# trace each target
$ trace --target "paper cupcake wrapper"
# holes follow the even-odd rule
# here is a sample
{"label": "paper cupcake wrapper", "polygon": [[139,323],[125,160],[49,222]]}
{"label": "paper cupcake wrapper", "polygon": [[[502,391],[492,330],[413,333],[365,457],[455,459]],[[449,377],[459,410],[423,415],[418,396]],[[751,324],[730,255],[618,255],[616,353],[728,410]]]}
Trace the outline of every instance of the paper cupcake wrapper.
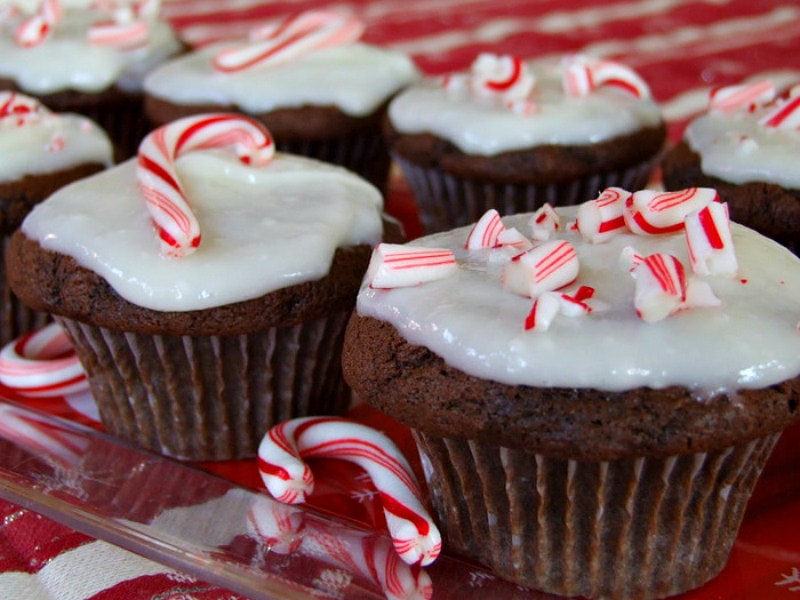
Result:
{"label": "paper cupcake wrapper", "polygon": [[582,179],[543,185],[497,183],[481,180],[459,178],[434,167],[421,167],[399,156],[394,156],[400,167],[417,204],[420,221],[426,233],[434,233],[474,223],[489,209],[494,208],[503,216],[533,211],[546,203],[556,206],[574,205],[596,198],[601,191],[608,187],[615,186],[630,190],[645,188],[653,168],[652,160],[623,170],[597,174]]}
{"label": "paper cupcake wrapper", "polygon": [[544,456],[463,440],[432,438],[415,431],[433,501],[448,551],[474,558],[490,566],[500,576],[520,584],[554,594],[595,598],[656,598],[677,594],[704,584],[724,568],[755,482],[780,434],[776,434],[717,452],[660,458],[635,458],[604,462],[591,462],[551,459]]}
{"label": "paper cupcake wrapper", "polygon": [[281,421],[300,416],[343,413],[349,405],[349,393],[341,374],[341,343],[349,314],[342,313],[290,327],[278,327],[256,333],[227,336],[186,336],[146,335],[112,331],[57,317],[73,340],[97,403],[102,424],[111,433],[148,449],[182,459],[201,460],[227,460],[256,456],[259,441],[271,426]]}
{"label": "paper cupcake wrapper", "polygon": [[2,247],[2,256],[0,256],[0,346],[7,344],[25,334],[41,328],[52,320],[49,314],[33,311],[20,301],[10,288],[7,282],[4,256],[9,240],[9,236],[3,236]]}

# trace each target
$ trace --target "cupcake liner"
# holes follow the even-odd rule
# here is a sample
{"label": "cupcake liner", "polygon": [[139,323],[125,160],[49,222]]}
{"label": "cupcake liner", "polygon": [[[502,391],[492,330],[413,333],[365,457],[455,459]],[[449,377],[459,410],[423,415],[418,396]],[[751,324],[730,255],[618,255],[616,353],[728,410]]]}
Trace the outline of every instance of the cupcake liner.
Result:
{"label": "cupcake liner", "polygon": [[22,335],[36,330],[44,326],[52,320],[49,314],[35,311],[29,308],[21,302],[9,287],[7,282],[5,260],[4,260],[6,248],[9,242],[10,236],[3,236],[2,249],[2,256],[0,256],[0,345],[4,345],[16,339]]}
{"label": "cupcake liner", "polygon": [[471,224],[478,220],[487,210],[494,208],[503,216],[535,210],[547,202],[556,207],[578,204],[594,198],[606,187],[616,186],[631,190],[640,189],[647,184],[653,165],[650,161],[623,170],[591,175],[583,179],[540,185],[502,183],[457,177],[434,167],[421,167],[396,154],[394,158],[398,163],[417,204],[420,220],[425,232],[429,234]]}
{"label": "cupcake liner", "polygon": [[228,460],[255,456],[262,437],[272,425],[290,418],[309,415],[343,413],[349,405],[349,391],[342,379],[340,362],[342,338],[349,313],[338,314],[288,327],[278,327],[255,333],[226,336],[185,336],[149,335],[113,331],[57,317],[74,342],[77,353],[88,375],[90,386],[98,406],[102,424],[112,434],[154,451],[182,459],[199,460]]}
{"label": "cupcake liner", "polygon": [[657,458],[629,458],[606,462],[562,460],[467,440],[436,438],[414,431],[447,550],[476,559],[490,566],[499,576],[523,585],[554,594],[592,598],[655,598],[673,595],[698,587],[719,573],[726,563],[752,489],[779,435],[775,434],[714,452]]}

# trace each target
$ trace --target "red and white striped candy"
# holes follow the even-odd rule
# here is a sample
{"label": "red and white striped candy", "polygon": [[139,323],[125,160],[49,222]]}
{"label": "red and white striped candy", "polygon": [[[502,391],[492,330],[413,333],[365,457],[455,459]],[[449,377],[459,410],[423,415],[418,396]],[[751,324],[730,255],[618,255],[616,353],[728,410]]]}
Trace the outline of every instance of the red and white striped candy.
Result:
{"label": "red and white striped candy", "polygon": [[535,107],[524,104],[535,84],[535,78],[530,72],[525,62],[517,56],[481,53],[471,66],[471,89],[478,97],[499,97],[510,107],[524,112]]}
{"label": "red and white striped candy", "polygon": [[578,55],[566,58],[562,79],[563,89],[568,96],[577,98],[585,96],[602,87],[610,87],[621,90],[628,94],[638,98],[650,97],[650,90],[646,83],[634,71],[618,62],[591,57],[584,55]]}
{"label": "red and white striped candy", "polygon": [[634,192],[625,202],[624,219],[627,226],[633,233],[645,235],[655,235],[679,232],[683,229],[686,216],[705,207],[719,198],[715,188],[688,188],[680,191],[662,192],[651,190],[642,190]]}
{"label": "red and white striped candy", "polygon": [[468,235],[465,244],[465,249],[495,248],[499,245],[498,239],[500,235],[505,229],[500,216],[496,209],[488,209],[473,226]]}
{"label": "red and white striped candy", "polygon": [[527,251],[533,247],[533,243],[514,227],[505,229],[498,234],[497,241],[500,247],[506,248],[515,253]]}
{"label": "red and white striped candy", "polygon": [[787,129],[793,130],[800,128],[800,96],[796,95],[778,103],[776,107],[762,117],[759,121],[761,125],[772,128]]}
{"label": "red and white striped candy", "polygon": [[359,39],[364,32],[364,23],[357,18],[328,11],[311,10],[290,17],[276,25],[272,24],[254,29],[250,35],[251,43],[241,46],[224,49],[217,53],[212,60],[213,68],[223,72],[234,72],[260,65],[275,65],[285,63],[305,55],[325,48],[349,44]]}
{"label": "red and white striped candy", "polygon": [[398,448],[388,437],[374,429],[349,420],[331,417],[303,417],[282,422],[270,429],[263,439],[258,450],[259,472],[270,494],[281,502],[300,503],[313,491],[314,481],[313,474],[304,460],[316,457],[338,458],[357,464],[367,472],[380,496],[389,531],[396,550],[405,563],[427,565],[434,561],[442,550],[440,533],[423,503],[421,490],[408,463]]}
{"label": "red and white striped candy", "polygon": [[524,324],[524,330],[541,331],[548,330],[554,318],[559,314],[571,317],[581,316],[593,312],[593,307],[587,302],[594,294],[594,288],[587,286],[581,286],[573,293],[545,292],[536,298]]}
{"label": "red and white striped candy", "polygon": [[545,292],[559,289],[571,283],[576,279],[579,269],[578,259],[574,248],[569,242],[560,240],[553,240],[541,244],[529,250],[514,257],[504,266],[501,277],[502,285],[513,292],[525,296],[535,298]]}
{"label": "red and white striped candy", "polygon": [[169,256],[182,257],[194,252],[200,243],[201,235],[199,224],[189,204],[175,166],[176,160],[181,156],[192,151],[215,148],[232,149],[243,164],[262,166],[270,162],[275,152],[275,146],[269,133],[261,123],[240,115],[221,113],[212,113],[182,118],[159,128],[147,135],[140,145],[138,152],[137,175],[138,182],[162,244],[162,252]]}
{"label": "red and white striped candy", "polygon": [[143,20],[135,20],[126,22],[112,21],[94,23],[87,32],[87,38],[90,44],[98,46],[108,46],[123,49],[130,49],[145,46],[149,40],[150,24]]}
{"label": "red and white striped candy", "polygon": [[276,502],[262,494],[254,495],[246,517],[249,531],[268,546],[270,552],[275,552],[279,554],[290,554],[298,550],[303,543],[304,531],[306,527],[305,513],[301,509],[295,508],[283,503]]}
{"label": "red and white striped candy", "polygon": [[602,192],[597,199],[591,200],[580,205],[577,214],[577,229],[586,240],[594,244],[607,241],[618,233],[627,229],[623,215],[626,202],[633,194],[619,187],[609,187]]}
{"label": "red and white striped candy", "polygon": [[54,423],[41,420],[37,415],[8,404],[0,403],[0,431],[6,439],[10,440],[36,457],[45,461],[56,467],[69,469],[75,467],[84,455],[90,442],[88,438],[76,434]]}
{"label": "red and white striped candy", "polygon": [[685,221],[685,232],[691,265],[693,272],[699,275],[720,275],[735,276],[738,270],[738,263],[733,243],[728,207],[726,203],[714,202],[699,211],[688,215]]}
{"label": "red and white striped candy", "polygon": [[25,20],[17,27],[14,33],[15,40],[20,46],[27,47],[33,47],[38,45],[45,41],[51,34],[53,29],[63,18],[63,11],[61,5],[60,0],[43,0],[39,8],[38,12]]}
{"label": "red and white striped candy", "polygon": [[61,396],[83,392],[89,389],[86,375],[69,339],[58,323],[52,323],[34,332],[27,334],[14,341],[7,344],[0,350],[0,383],[23,396],[33,398],[43,398]]}
{"label": "red and white striped candy", "polygon": [[634,268],[632,272],[635,279],[634,305],[638,316],[648,322],[659,321],[681,309],[686,299],[687,287],[687,280],[683,264],[675,256],[661,253],[656,253],[645,257],[643,262]]}
{"label": "red and white striped candy", "polygon": [[404,287],[409,287],[445,278],[453,274],[457,269],[457,264],[453,252],[448,249],[432,248],[398,244],[379,243],[373,251],[367,271],[366,278],[371,288],[382,289]]}
{"label": "red and white striped candy", "polygon": [[551,204],[545,203],[534,212],[529,221],[532,239],[539,241],[547,241],[555,232],[560,230],[561,225],[559,216]]}
{"label": "red and white striped candy", "polygon": [[13,126],[22,126],[50,112],[36,99],[19,93],[7,91],[0,91],[0,125],[5,125],[10,123]]}
{"label": "red and white striped candy", "polygon": [[710,94],[709,107],[712,110],[728,112],[744,109],[749,110],[756,106],[769,103],[775,98],[776,90],[775,86],[770,80],[763,80],[752,83],[722,87],[712,90]]}

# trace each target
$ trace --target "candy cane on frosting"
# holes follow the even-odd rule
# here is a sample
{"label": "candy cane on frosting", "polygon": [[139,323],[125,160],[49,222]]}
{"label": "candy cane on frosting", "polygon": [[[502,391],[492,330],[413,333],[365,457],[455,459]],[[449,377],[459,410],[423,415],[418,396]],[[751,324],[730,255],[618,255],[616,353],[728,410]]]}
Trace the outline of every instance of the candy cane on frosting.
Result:
{"label": "candy cane on frosting", "polygon": [[734,277],[738,270],[738,264],[733,244],[729,214],[727,204],[718,202],[713,202],[706,207],[687,216],[685,222],[685,232],[691,265],[693,272],[699,275],[720,274]]}
{"label": "candy cane on frosting", "polygon": [[261,123],[240,115],[220,113],[210,113],[180,119],[159,128],[147,135],[140,145],[138,153],[137,174],[138,182],[162,244],[162,252],[170,256],[181,257],[193,253],[200,244],[201,236],[199,224],[188,202],[175,166],[176,159],[191,151],[214,148],[231,148],[242,163],[257,166],[267,165],[273,156],[276,149],[269,133]]}
{"label": "candy cane on frosting", "polygon": [[288,503],[300,503],[313,490],[314,480],[312,471],[303,459],[318,457],[338,458],[352,462],[363,468],[371,478],[380,496],[389,531],[395,548],[405,563],[427,565],[434,561],[441,551],[440,533],[423,504],[421,491],[410,467],[398,448],[388,437],[374,429],[345,419],[330,417],[303,417],[285,421],[271,428],[264,437],[258,449],[258,464],[259,472],[268,490],[277,500]]}
{"label": "candy cane on frosting", "polygon": [[553,240],[541,244],[512,258],[504,267],[501,276],[502,286],[511,291],[521,295],[535,298],[545,292],[561,288],[573,282],[578,275],[579,265],[575,249],[569,242],[561,240]]}
{"label": "candy cane on frosting", "polygon": [[774,99],[776,91],[775,85],[769,79],[756,82],[717,88],[711,91],[709,99],[709,108],[712,110],[728,112],[743,109],[751,109],[756,106],[768,103]]}
{"label": "candy cane on frosting", "polygon": [[772,128],[787,129],[791,130],[800,128],[800,96],[795,96],[781,102],[773,109],[766,114],[759,122],[761,125]]}
{"label": "candy cane on frosting", "polygon": [[[524,61],[520,57],[509,55],[497,55],[489,53],[481,53],[471,66],[471,72],[470,83],[472,91],[478,96],[498,96],[512,108],[519,102],[524,103],[528,97],[535,84],[535,78]],[[525,105],[520,103],[519,108],[524,109]]]}
{"label": "candy cane on frosting", "polygon": [[14,33],[15,39],[18,44],[24,47],[33,47],[39,45],[50,36],[55,25],[63,19],[63,11],[61,5],[60,0],[43,0],[39,8],[38,12],[25,20],[17,27]]}
{"label": "candy cane on frosting", "polygon": [[565,58],[562,79],[563,89],[568,96],[577,98],[585,96],[602,87],[612,87],[638,98],[650,97],[649,87],[633,70],[615,61],[601,59],[584,55],[577,55]]}
{"label": "candy cane on frosting", "polygon": [[315,51],[325,48],[349,44],[359,39],[364,31],[364,25],[358,18],[328,11],[312,10],[289,17],[277,25],[268,25],[254,29],[250,34],[251,42],[246,45],[222,49],[212,58],[212,66],[222,72],[234,72],[260,65],[275,65],[285,63]]}
{"label": "candy cane on frosting", "polygon": [[380,243],[374,248],[365,278],[371,287],[377,289],[408,287],[448,277],[456,271],[457,265],[452,250],[398,244]]}
{"label": "candy cane on frosting", "polygon": [[619,187],[609,187],[600,194],[597,199],[582,203],[577,210],[576,227],[585,239],[594,244],[606,241],[618,233],[626,229],[625,219],[623,215],[626,202],[633,194]]}
{"label": "candy cane on frosting", "polygon": [[149,39],[149,24],[144,20],[124,21],[116,21],[112,20],[95,23],[91,25],[87,33],[87,38],[90,44],[98,46],[109,46],[121,49],[132,49],[146,45]]}
{"label": "candy cane on frosting", "polygon": [[0,383],[13,390],[23,397],[37,398],[63,396],[88,390],[88,383],[86,375],[75,353],[71,342],[59,324],[52,323],[34,332],[24,335],[17,340],[6,344],[0,351]]}
{"label": "candy cane on frosting", "polygon": [[626,224],[630,230],[637,234],[654,235],[679,232],[684,228],[684,220],[688,214],[700,210],[712,202],[717,201],[719,197],[715,189],[711,188],[688,188],[683,190],[666,192],[660,192],[653,190],[640,190],[632,194],[625,202],[624,219]]}
{"label": "candy cane on frosting", "polygon": [[50,112],[36,99],[19,93],[6,91],[0,91],[0,125],[5,125],[9,123],[14,126],[22,126]]}

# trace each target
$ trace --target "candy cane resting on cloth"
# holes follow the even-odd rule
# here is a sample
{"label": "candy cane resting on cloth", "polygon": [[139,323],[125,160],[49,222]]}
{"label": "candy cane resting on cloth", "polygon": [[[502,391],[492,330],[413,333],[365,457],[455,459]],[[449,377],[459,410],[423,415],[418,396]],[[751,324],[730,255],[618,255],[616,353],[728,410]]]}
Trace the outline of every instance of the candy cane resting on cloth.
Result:
{"label": "candy cane resting on cloth", "polygon": [[241,46],[223,49],[212,58],[212,66],[220,72],[234,72],[258,66],[283,64],[312,52],[330,47],[346,45],[359,39],[364,32],[364,25],[358,18],[327,11],[313,10],[291,16],[276,25],[272,24],[254,29],[250,34],[251,43]]}
{"label": "candy cane resting on cloth", "polygon": [[176,169],[176,160],[187,152],[215,148],[231,148],[242,163],[255,166],[264,166],[270,162],[275,152],[275,146],[269,133],[261,123],[241,115],[222,113],[209,113],[180,119],[159,128],[147,135],[139,147],[137,169],[138,182],[162,244],[162,252],[168,256],[181,257],[191,254],[199,246],[201,239],[200,227],[185,194]]}
{"label": "candy cane resting on cloth", "polygon": [[259,472],[270,494],[279,501],[293,504],[303,502],[307,494],[313,492],[314,480],[310,467],[302,460],[317,457],[337,458],[352,462],[363,468],[371,478],[380,496],[389,531],[396,550],[405,563],[427,565],[434,561],[441,551],[441,536],[429,513],[423,504],[421,491],[409,465],[398,448],[388,437],[376,430],[346,419],[330,417],[305,417],[286,421],[270,429],[262,440],[258,450],[258,462]]}

